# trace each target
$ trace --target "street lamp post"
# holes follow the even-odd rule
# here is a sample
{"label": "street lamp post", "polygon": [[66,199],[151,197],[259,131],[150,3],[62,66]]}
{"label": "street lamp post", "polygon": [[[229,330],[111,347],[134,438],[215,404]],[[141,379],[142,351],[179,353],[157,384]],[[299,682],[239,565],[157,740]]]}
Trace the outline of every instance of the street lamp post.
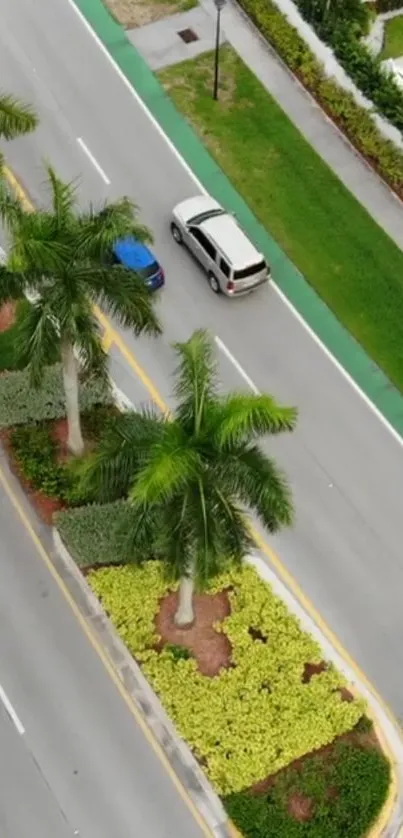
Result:
{"label": "street lamp post", "polygon": [[213,96],[214,100],[218,100],[219,63],[220,43],[220,24],[221,12],[224,6],[225,6],[226,0],[214,0],[217,12],[216,23],[216,32],[215,55],[214,78],[214,85]]}

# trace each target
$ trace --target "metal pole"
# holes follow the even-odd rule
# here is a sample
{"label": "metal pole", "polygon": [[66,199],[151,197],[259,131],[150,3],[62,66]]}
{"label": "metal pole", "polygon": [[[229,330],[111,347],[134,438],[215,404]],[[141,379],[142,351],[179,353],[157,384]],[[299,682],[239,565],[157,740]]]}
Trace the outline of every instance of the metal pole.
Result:
{"label": "metal pole", "polygon": [[219,59],[220,37],[220,26],[221,6],[217,6],[216,31],[215,56],[214,86],[213,96],[214,100],[218,100],[218,92],[219,70]]}

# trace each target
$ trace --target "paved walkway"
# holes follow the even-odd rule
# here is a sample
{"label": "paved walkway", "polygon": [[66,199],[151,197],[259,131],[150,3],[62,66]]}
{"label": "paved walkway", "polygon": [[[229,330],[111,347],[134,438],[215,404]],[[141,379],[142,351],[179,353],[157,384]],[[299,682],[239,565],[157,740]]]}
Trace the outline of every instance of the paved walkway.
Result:
{"label": "paved walkway", "polygon": [[[150,24],[128,31],[128,37],[154,71],[176,64],[211,50],[215,42],[215,20],[211,15],[210,10],[200,5],[186,12],[173,15]],[[222,44],[224,40],[223,33],[220,40]]]}
{"label": "paved walkway", "polygon": [[[314,148],[367,210],[403,250],[403,204],[371,169],[290,72],[233,0],[228,0],[222,15],[222,38],[230,43]],[[214,28],[216,12],[213,0],[201,0],[200,5],[187,13],[169,18],[128,33],[131,40],[153,69],[159,69],[214,47]],[[198,38],[186,46],[178,35],[179,29],[187,27],[193,30]]]}

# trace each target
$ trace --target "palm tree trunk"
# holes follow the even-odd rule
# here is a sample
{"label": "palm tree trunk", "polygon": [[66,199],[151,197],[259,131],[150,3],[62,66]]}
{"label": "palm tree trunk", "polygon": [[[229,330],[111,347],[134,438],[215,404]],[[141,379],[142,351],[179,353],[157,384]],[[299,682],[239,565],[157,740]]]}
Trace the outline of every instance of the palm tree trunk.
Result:
{"label": "palm tree trunk", "polygon": [[182,577],[179,589],[179,598],[178,607],[174,619],[176,626],[183,628],[189,628],[193,623],[195,618],[193,606],[194,581],[194,572],[193,570],[186,576]]}
{"label": "palm tree trunk", "polygon": [[64,341],[61,349],[63,380],[66,400],[66,404],[68,428],[68,435],[67,444],[68,448],[74,455],[78,456],[82,454],[84,450],[84,441],[82,436],[79,405],[78,365],[74,352],[74,348],[69,341]]}

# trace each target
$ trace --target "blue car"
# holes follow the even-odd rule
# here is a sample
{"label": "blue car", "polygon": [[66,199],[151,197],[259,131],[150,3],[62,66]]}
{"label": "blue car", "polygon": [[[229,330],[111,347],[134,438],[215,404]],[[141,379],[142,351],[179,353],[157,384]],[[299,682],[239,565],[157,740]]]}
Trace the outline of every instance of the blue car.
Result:
{"label": "blue car", "polygon": [[152,290],[156,290],[164,285],[165,281],[165,277],[163,269],[157,261],[154,255],[146,245],[130,237],[130,238],[119,240],[114,247],[113,254],[116,261],[125,267],[134,271],[140,275]]}

